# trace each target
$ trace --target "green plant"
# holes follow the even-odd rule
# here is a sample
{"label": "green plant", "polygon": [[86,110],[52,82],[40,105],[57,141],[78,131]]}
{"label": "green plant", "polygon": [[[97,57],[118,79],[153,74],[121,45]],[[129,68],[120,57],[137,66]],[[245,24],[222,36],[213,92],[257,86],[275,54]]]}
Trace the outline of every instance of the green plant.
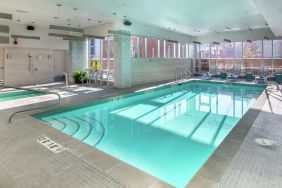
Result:
{"label": "green plant", "polygon": [[73,74],[73,77],[76,83],[82,83],[89,78],[89,73],[88,71],[84,71],[79,69],[76,69]]}

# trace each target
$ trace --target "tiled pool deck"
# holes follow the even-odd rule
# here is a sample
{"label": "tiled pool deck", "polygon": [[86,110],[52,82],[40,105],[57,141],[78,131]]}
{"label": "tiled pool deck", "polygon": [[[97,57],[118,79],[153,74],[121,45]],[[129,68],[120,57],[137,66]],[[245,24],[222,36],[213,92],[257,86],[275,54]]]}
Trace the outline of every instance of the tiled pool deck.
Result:
{"label": "tiled pool deck", "polygon": [[[21,107],[15,106],[11,103],[5,103],[6,107],[1,106],[0,117],[0,188],[29,187],[27,188],[40,187],[98,187],[138,187],[151,188],[172,187],[158,179],[102,152],[70,137],[43,123],[29,116],[29,114],[44,111],[40,110],[17,115],[11,124],[7,124],[7,116],[16,109],[35,107],[49,103],[48,100],[55,100],[55,96],[44,96],[45,103],[36,104],[38,99],[22,101],[25,106]],[[195,188],[201,188],[218,187],[223,188],[228,187],[238,187],[242,188],[247,187],[279,187],[282,183],[281,179],[282,173],[282,107],[282,94],[276,93],[268,97],[263,94],[216,151],[200,170],[187,187]],[[74,87],[66,88],[59,86],[51,89],[60,92],[63,96],[62,104],[59,107],[77,104],[95,100],[106,97],[119,95],[149,87],[157,84],[151,84],[123,90],[105,87]],[[35,141],[45,135],[68,149],[58,154],[53,153]],[[276,147],[267,148],[257,145],[254,140],[257,138],[266,138],[276,140]],[[50,110],[58,108],[58,107],[51,107],[43,110]]]}

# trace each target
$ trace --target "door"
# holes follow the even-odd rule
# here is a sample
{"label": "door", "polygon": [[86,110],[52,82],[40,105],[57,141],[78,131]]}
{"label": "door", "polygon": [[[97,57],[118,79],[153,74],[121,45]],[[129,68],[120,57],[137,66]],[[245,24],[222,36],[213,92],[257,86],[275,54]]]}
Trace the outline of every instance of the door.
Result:
{"label": "door", "polygon": [[4,80],[4,67],[5,55],[4,48],[1,48],[0,46],[0,80]]}
{"label": "door", "polygon": [[54,72],[54,81],[60,81],[64,80],[64,72],[67,72],[67,54],[66,50],[54,50],[53,53]]}

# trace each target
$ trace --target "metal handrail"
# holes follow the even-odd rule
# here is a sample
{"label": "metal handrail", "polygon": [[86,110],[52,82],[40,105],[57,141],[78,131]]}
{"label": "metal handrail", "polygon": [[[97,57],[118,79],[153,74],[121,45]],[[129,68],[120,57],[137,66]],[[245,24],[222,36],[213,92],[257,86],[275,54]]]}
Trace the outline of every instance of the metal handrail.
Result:
{"label": "metal handrail", "polygon": [[19,87],[15,87],[5,86],[5,87],[17,89],[22,90],[37,92],[47,94],[52,94],[58,96],[58,102],[57,102],[54,104],[46,106],[40,107],[24,110],[17,111],[10,115],[9,118],[8,123],[11,123],[13,117],[17,114],[30,111],[36,110],[52,106],[55,106],[61,103],[61,97],[58,93],[54,92],[47,91],[43,90],[38,90],[23,88]]}
{"label": "metal handrail", "polygon": [[[276,90],[281,92],[282,94],[282,88],[280,88],[279,84],[275,82],[269,81],[267,79],[267,83],[270,87],[272,85],[276,86],[277,89]],[[269,91],[270,89],[271,88],[267,88],[266,91]]]}
{"label": "metal handrail", "polygon": [[185,67],[181,68],[176,68],[175,72],[175,76],[176,82],[180,82],[182,80],[186,78],[191,78],[192,76],[192,72],[188,69],[190,68],[186,68]]}

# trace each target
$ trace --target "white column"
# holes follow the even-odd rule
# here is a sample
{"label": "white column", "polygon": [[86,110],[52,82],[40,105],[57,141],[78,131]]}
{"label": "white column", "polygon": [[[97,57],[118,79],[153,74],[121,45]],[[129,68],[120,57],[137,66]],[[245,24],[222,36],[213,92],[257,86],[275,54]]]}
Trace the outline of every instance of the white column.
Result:
{"label": "white column", "polygon": [[114,61],[115,59],[114,68],[114,86],[118,88],[126,88],[131,87],[131,67],[130,48],[130,36],[120,35],[115,35],[114,38]]}

